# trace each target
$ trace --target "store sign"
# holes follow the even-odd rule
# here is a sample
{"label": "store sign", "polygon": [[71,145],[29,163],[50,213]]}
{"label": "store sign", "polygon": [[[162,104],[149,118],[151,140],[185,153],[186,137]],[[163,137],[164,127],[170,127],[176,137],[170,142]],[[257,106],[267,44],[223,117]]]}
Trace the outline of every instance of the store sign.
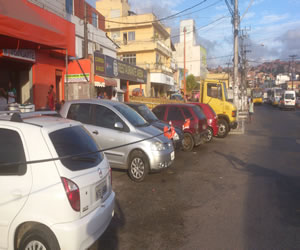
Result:
{"label": "store sign", "polygon": [[[116,78],[120,79],[127,80],[139,83],[147,83],[147,72],[143,69],[108,56],[102,54],[96,51],[94,54],[95,66],[95,74],[97,75],[104,76],[112,78]],[[103,65],[103,61],[104,63],[104,68]]]}
{"label": "store sign", "polygon": [[105,55],[104,55],[97,51],[95,51],[94,56],[95,73],[96,75],[100,75],[105,76]]}
{"label": "store sign", "polygon": [[[89,82],[90,80],[90,75],[89,73],[85,73],[85,75],[84,77],[84,74],[71,74],[65,75],[65,82],[69,81],[68,82],[68,83],[81,82],[86,82],[86,79],[87,78]],[[85,79],[85,76],[87,77]]]}
{"label": "store sign", "polygon": [[11,58],[18,59],[31,62],[35,62],[36,60],[36,58],[35,51],[31,49],[3,49],[1,54],[2,56]]}

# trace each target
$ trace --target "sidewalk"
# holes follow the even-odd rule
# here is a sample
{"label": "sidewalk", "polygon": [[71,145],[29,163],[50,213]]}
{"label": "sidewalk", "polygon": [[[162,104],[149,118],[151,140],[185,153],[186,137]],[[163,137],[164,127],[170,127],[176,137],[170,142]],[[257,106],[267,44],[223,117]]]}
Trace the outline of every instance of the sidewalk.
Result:
{"label": "sidewalk", "polygon": [[248,112],[246,111],[240,111],[239,110],[237,119],[238,125],[236,129],[232,129],[230,132],[230,134],[244,134],[245,132],[245,123],[248,118]]}

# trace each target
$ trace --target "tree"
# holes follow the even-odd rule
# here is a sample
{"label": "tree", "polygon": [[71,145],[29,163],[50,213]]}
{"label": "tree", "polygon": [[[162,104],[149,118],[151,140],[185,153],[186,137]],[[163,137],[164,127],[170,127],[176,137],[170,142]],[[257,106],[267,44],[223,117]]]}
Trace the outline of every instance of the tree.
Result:
{"label": "tree", "polygon": [[187,76],[186,81],[186,88],[188,92],[190,92],[198,87],[199,85],[196,80],[194,75],[192,74],[191,74]]}

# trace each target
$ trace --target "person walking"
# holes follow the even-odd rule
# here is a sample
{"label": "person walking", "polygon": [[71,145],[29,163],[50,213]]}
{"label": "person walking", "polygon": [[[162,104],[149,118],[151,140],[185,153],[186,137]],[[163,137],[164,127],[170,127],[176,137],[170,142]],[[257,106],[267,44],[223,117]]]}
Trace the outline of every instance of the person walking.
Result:
{"label": "person walking", "polygon": [[118,101],[117,94],[117,92],[115,88],[113,88],[112,93],[112,95],[111,100],[116,101]]}
{"label": "person walking", "polygon": [[5,94],[5,90],[2,88],[0,88],[0,111],[5,111],[7,108],[7,100],[5,96],[6,96]]}
{"label": "person walking", "polygon": [[55,97],[54,86],[52,85],[50,85],[47,98],[47,105],[50,110],[55,110]]}
{"label": "person walking", "polygon": [[252,97],[250,100],[249,107],[249,122],[250,124],[252,120],[252,116],[254,113],[254,105]]}

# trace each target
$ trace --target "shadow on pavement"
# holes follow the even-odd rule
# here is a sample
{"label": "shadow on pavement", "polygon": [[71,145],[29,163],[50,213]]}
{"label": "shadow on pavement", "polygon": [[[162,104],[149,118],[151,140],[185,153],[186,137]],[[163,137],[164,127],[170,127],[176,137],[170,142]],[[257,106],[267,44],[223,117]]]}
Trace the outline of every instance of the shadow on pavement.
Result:
{"label": "shadow on pavement", "polygon": [[248,184],[249,182],[248,190],[246,194],[245,215],[244,222],[245,220],[246,249],[300,249],[300,176],[288,176],[271,169],[266,168],[255,164],[245,162],[231,154],[227,155],[217,151],[214,152],[223,157],[229,162],[231,167],[236,170],[249,175]]}
{"label": "shadow on pavement", "polygon": [[116,198],[115,203],[115,212],[111,222],[107,229],[104,233],[98,240],[97,244],[98,248],[96,249],[101,250],[114,250],[121,249],[119,246],[118,233],[121,228],[123,228],[126,222],[123,212],[118,200]]}

